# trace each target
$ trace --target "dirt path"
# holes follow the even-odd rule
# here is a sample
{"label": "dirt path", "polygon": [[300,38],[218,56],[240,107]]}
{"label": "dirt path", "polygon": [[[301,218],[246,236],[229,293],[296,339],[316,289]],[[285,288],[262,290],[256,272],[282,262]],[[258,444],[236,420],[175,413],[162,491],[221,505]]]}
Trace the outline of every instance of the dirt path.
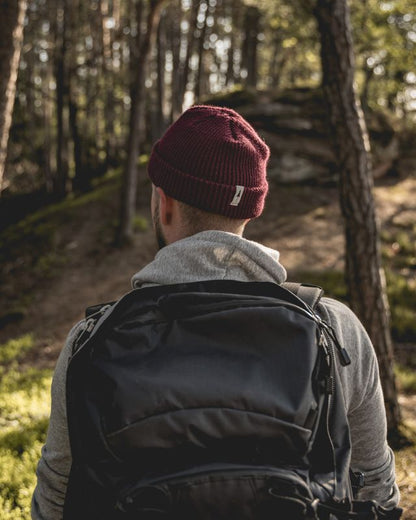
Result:
{"label": "dirt path", "polygon": [[[30,332],[34,334],[38,347],[27,361],[42,366],[53,366],[67,333],[73,324],[81,318],[85,307],[98,302],[114,300],[130,289],[130,277],[152,259],[156,251],[153,233],[150,224],[147,230],[138,234],[133,247],[120,250],[108,246],[97,255],[94,251],[93,237],[97,236],[97,227],[101,217],[93,212],[103,208],[92,209],[82,225],[70,230],[70,234],[61,238],[67,252],[68,260],[60,275],[44,284],[40,283],[29,312],[23,321],[0,330],[0,342]],[[342,270],[344,246],[342,224],[335,188],[316,188],[308,186],[284,187],[272,186],[265,212],[262,217],[249,224],[246,235],[250,239],[256,240],[281,251],[281,260],[287,269],[290,280],[296,278],[296,272],[331,269]],[[377,204],[382,225],[387,225],[391,220],[404,212],[416,223],[416,205],[409,202],[416,199],[409,197],[409,193],[416,193],[416,179],[406,179],[393,186],[381,186],[376,189]],[[144,196],[141,215],[150,221],[148,205]]]}

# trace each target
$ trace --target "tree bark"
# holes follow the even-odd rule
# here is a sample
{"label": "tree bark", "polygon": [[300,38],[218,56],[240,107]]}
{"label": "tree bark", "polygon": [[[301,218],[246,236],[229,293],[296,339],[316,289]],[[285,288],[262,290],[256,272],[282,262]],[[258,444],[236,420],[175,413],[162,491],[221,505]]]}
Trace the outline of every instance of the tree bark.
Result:
{"label": "tree bark", "polygon": [[180,112],[182,112],[190,73],[190,62],[195,43],[195,31],[201,0],[193,0],[189,20],[189,26],[186,44],[186,54],[184,59],[180,65],[180,78],[179,101],[179,106]]}
{"label": "tree bark", "polygon": [[157,117],[157,132],[158,138],[161,136],[165,129],[166,124],[165,115],[165,75],[166,53],[166,40],[165,27],[166,16],[164,15],[161,19],[158,27],[157,38],[157,54],[156,58],[157,80],[157,93],[156,97]]}
{"label": "tree bark", "polygon": [[121,203],[120,226],[117,238],[118,242],[122,244],[131,242],[133,237],[133,220],[135,212],[137,195],[138,176],[137,163],[139,155],[141,118],[143,113],[143,107],[145,79],[145,72],[146,66],[156,32],[164,0],[149,0],[147,20],[146,23],[146,33],[141,39],[141,43],[134,69],[136,72],[134,82],[132,88],[132,94],[129,127],[129,135],[127,141],[127,158],[123,176],[122,197]]}
{"label": "tree bark", "polygon": [[174,4],[170,6],[169,18],[170,18],[169,30],[170,42],[170,48],[172,55],[172,69],[171,96],[171,109],[170,120],[171,122],[176,119],[182,110],[182,102],[180,89],[181,87],[181,73],[180,69],[181,63],[181,55],[182,33],[180,27],[182,17],[181,2],[179,1],[176,5]]}
{"label": "tree bark", "polygon": [[257,84],[257,58],[258,36],[260,29],[260,10],[254,6],[247,6],[244,21],[244,33],[242,49],[242,66],[246,71],[247,75],[245,79],[245,84],[249,87],[256,88]]}
{"label": "tree bark", "polygon": [[54,178],[54,195],[59,198],[63,198],[67,193],[67,185],[69,174],[69,170],[68,131],[68,120],[66,111],[68,96],[69,81],[68,72],[68,37],[67,30],[68,0],[62,0],[57,11],[57,23],[56,38],[57,54],[55,60],[56,98],[57,122],[57,147],[56,172]]}
{"label": "tree bark", "polygon": [[198,66],[196,74],[194,89],[194,98],[196,103],[200,102],[200,100],[204,92],[203,90],[204,70],[204,58],[205,52],[204,45],[207,34],[207,30],[208,4],[204,2],[206,6],[202,27],[199,28],[198,47]]}
{"label": "tree bark", "polygon": [[110,15],[109,0],[99,0],[99,8],[101,20],[100,26],[101,46],[102,53],[101,60],[103,92],[103,97],[105,100],[103,104],[103,114],[105,134],[104,138],[105,142],[105,154],[106,156],[105,165],[106,170],[114,160],[116,146],[114,140],[115,131],[114,127],[115,121],[114,98],[114,76],[113,65],[114,61],[113,52],[113,39],[112,32],[106,24],[107,19]]}
{"label": "tree bark", "polygon": [[348,6],[346,0],[317,0],[313,11],[318,22],[321,44],[321,54],[324,91],[328,102],[330,121],[340,176],[340,198],[345,227],[346,247],[346,275],[351,308],[358,316],[366,328],[377,352],[384,395],[389,429],[391,433],[397,433],[401,418],[393,369],[393,352],[389,324],[389,312],[385,289],[384,275],[381,266],[378,228],[372,191],[373,183],[369,151],[369,141],[362,112],[354,86],[354,59]]}
{"label": "tree bark", "polygon": [[27,0],[16,0],[12,1],[4,0],[0,0],[0,10],[1,14],[0,19],[0,196],[2,191],[4,174],[7,156],[7,149],[10,130],[12,119],[16,88],[17,77],[23,39],[24,19],[27,7]]}
{"label": "tree bark", "polygon": [[239,5],[238,0],[230,0],[226,8],[228,12],[228,17],[230,20],[232,27],[231,32],[229,36],[230,40],[230,45],[228,49],[227,56],[226,86],[232,86],[237,82],[236,65],[236,59],[237,35],[241,30],[240,27],[241,23],[240,21],[241,5]]}
{"label": "tree bark", "polygon": [[83,191],[87,191],[90,187],[90,181],[89,177],[85,176],[86,172],[83,163],[83,149],[81,134],[79,128],[79,118],[78,99],[76,87],[78,83],[77,72],[77,47],[78,35],[79,7],[80,7],[79,0],[72,0],[68,12],[68,30],[69,34],[68,43],[68,76],[67,80],[68,88],[68,93],[67,97],[68,105],[69,127],[73,143],[73,158],[75,169],[73,181],[73,189]]}

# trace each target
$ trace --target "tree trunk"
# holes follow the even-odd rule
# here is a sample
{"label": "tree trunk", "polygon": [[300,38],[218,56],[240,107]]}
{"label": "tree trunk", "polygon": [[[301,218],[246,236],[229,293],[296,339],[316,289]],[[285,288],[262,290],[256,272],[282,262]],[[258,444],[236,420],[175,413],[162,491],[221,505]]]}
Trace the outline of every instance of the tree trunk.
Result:
{"label": "tree trunk", "polygon": [[238,5],[238,0],[229,0],[227,7],[228,13],[228,17],[230,20],[232,27],[231,33],[229,34],[230,42],[227,54],[226,86],[230,86],[234,85],[237,81],[236,66],[236,58],[237,36],[238,32],[241,31],[240,26],[240,19],[241,5]]}
{"label": "tree trunk", "polygon": [[[51,132],[53,117],[53,113],[52,100],[49,91],[48,94],[45,98],[43,103],[44,115],[44,130],[45,134],[44,143],[44,165],[45,183],[46,191],[49,195],[53,193],[53,183],[52,152],[52,132]],[[48,79],[53,76],[50,65],[48,62]]]}
{"label": "tree trunk", "polygon": [[199,28],[198,47],[198,66],[195,80],[194,91],[194,96],[195,102],[199,103],[203,92],[204,66],[204,45],[207,33],[207,28],[208,6],[205,2],[206,7],[202,27]]}
{"label": "tree trunk", "polygon": [[393,352],[389,326],[389,313],[380,256],[379,237],[372,191],[373,183],[369,153],[369,141],[362,112],[354,87],[354,58],[348,7],[346,0],[318,0],[313,11],[318,22],[321,41],[321,54],[323,77],[323,87],[328,102],[331,128],[339,166],[341,206],[345,224],[346,248],[346,275],[351,307],[366,327],[377,353],[385,401],[389,429],[391,433],[397,432],[401,419],[393,369]]}
{"label": "tree trunk", "polygon": [[157,54],[156,58],[157,80],[157,92],[156,96],[157,118],[157,130],[156,130],[158,138],[161,136],[164,131],[166,126],[165,111],[165,75],[166,53],[166,41],[165,26],[166,16],[164,15],[161,19],[158,27],[157,38]]}
{"label": "tree trunk", "polygon": [[69,173],[69,160],[67,128],[68,124],[66,111],[68,95],[68,79],[67,48],[68,44],[67,33],[67,28],[68,0],[63,0],[57,11],[57,24],[56,37],[57,53],[55,61],[56,93],[57,127],[57,153],[56,166],[57,170],[54,177],[54,195],[62,199],[67,193],[67,185]]}
{"label": "tree trunk", "polygon": [[190,71],[190,62],[195,43],[195,31],[201,0],[193,0],[192,6],[189,19],[189,27],[187,35],[186,48],[186,54],[184,59],[180,65],[180,78],[179,101],[179,106],[180,112],[182,112],[187,88]]}
{"label": "tree trunk", "polygon": [[0,10],[1,14],[0,19],[0,196],[2,191],[3,180],[7,156],[7,148],[9,135],[12,119],[15,96],[17,77],[23,39],[23,35],[24,19],[27,7],[27,0],[16,0],[12,1],[4,0],[0,0]]}
{"label": "tree trunk", "polygon": [[256,88],[257,84],[257,59],[258,35],[260,31],[260,12],[258,8],[253,6],[247,6],[244,21],[244,33],[242,51],[242,65],[246,72],[245,84],[249,87]]}
{"label": "tree trunk", "polygon": [[364,111],[365,112],[369,107],[368,101],[369,99],[369,93],[371,80],[374,78],[374,70],[365,64],[363,72],[364,72],[364,82],[361,95],[361,104]]}
{"label": "tree trunk", "polygon": [[105,134],[104,138],[105,142],[105,153],[106,157],[105,164],[105,170],[113,163],[115,154],[115,145],[114,138],[115,132],[114,127],[115,121],[114,98],[113,91],[114,93],[113,54],[113,40],[112,33],[106,22],[110,15],[109,0],[99,0],[99,8],[101,20],[100,27],[102,57],[102,73],[103,97],[105,100],[103,104],[103,114]]}
{"label": "tree trunk", "polygon": [[182,111],[181,86],[181,55],[182,33],[180,26],[181,25],[182,15],[181,2],[179,1],[176,5],[174,4],[170,6],[169,16],[170,22],[169,26],[170,48],[172,55],[172,64],[171,99],[171,107],[170,122],[174,121]]}
{"label": "tree trunk", "polygon": [[76,87],[78,83],[77,70],[77,47],[78,36],[79,6],[80,8],[79,0],[72,0],[68,12],[68,30],[69,34],[68,43],[68,79],[67,77],[68,93],[67,98],[68,104],[69,126],[73,143],[73,160],[75,167],[75,172],[73,180],[73,189],[83,191],[87,191],[90,187],[90,179],[85,176],[86,172],[84,168],[83,161],[82,140],[79,128],[79,120],[78,99]]}
{"label": "tree trunk", "polygon": [[121,206],[120,225],[117,238],[119,243],[127,243],[131,242],[133,235],[133,221],[136,205],[138,177],[137,164],[139,153],[141,119],[143,112],[144,86],[146,66],[156,32],[161,10],[164,0],[150,0],[149,2],[146,26],[146,33],[142,39],[136,62],[134,68],[136,72],[132,91],[131,108],[129,126],[129,134],[127,142],[127,158],[124,170],[123,181]]}

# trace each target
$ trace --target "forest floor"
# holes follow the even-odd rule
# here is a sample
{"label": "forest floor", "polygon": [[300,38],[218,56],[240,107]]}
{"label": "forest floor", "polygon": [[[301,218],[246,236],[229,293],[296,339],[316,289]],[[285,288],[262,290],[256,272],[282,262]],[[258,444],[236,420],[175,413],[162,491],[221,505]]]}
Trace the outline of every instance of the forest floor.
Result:
{"label": "forest floor", "polygon": [[[136,238],[132,246],[118,250],[113,245],[118,199],[116,184],[112,181],[102,185],[100,195],[87,195],[82,199],[69,201],[63,212],[56,207],[48,210],[35,222],[29,218],[14,230],[14,238],[8,238],[10,249],[8,258],[3,258],[3,277],[0,299],[1,314],[5,317],[0,334],[0,344],[6,344],[14,339],[30,336],[30,348],[18,358],[19,371],[34,367],[39,370],[52,370],[70,327],[82,317],[85,307],[97,303],[115,300],[129,290],[131,276],[153,258],[156,251],[148,205],[149,185],[145,187],[141,196]],[[329,294],[342,295],[342,278],[344,241],[337,191],[335,187],[297,186],[272,186],[266,209],[262,217],[249,224],[246,237],[263,243],[279,250],[290,280],[316,283],[321,282]],[[412,244],[416,234],[416,178],[388,180],[376,187],[375,192],[379,219],[384,240],[383,255],[389,260],[393,259],[400,249],[407,249],[413,254]],[[397,471],[407,520],[416,520],[416,447],[397,451]],[[416,430],[416,387],[414,391],[401,392],[400,401],[407,426]],[[415,292],[415,275],[416,257],[396,271]],[[38,234],[17,251],[10,245],[19,233],[32,236],[35,226]],[[399,346],[398,351],[414,355],[416,346],[404,341]],[[46,248],[40,244],[47,235],[48,239]]]}

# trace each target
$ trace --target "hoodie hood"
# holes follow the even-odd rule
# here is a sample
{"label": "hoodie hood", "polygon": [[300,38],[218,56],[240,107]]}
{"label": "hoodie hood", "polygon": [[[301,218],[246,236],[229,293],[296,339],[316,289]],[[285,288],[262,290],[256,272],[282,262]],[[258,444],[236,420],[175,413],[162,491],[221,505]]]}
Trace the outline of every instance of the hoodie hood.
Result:
{"label": "hoodie hood", "polygon": [[155,285],[166,285],[180,283],[188,283],[205,280],[265,281],[281,284],[286,280],[286,271],[279,262],[279,252],[231,233],[219,231],[205,231],[173,243],[160,250],[153,261],[133,276],[132,281],[133,288]]}

